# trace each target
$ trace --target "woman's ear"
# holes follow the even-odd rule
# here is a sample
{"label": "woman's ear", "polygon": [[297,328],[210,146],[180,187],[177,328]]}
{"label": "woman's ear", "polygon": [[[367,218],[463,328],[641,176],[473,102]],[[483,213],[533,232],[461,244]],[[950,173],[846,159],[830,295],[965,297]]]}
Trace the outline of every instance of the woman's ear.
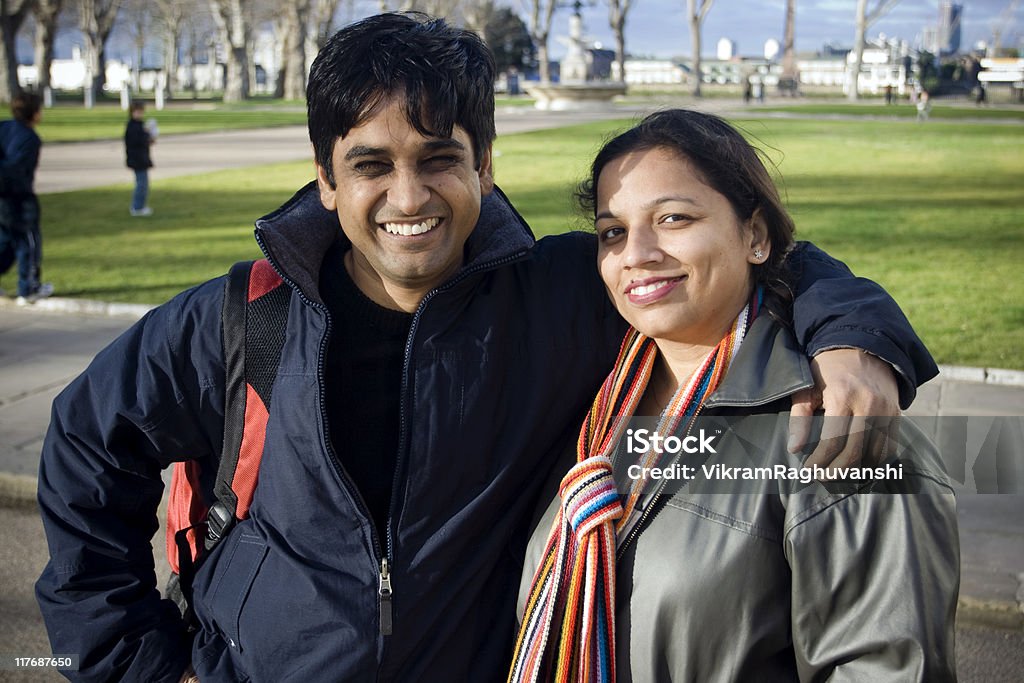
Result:
{"label": "woman's ear", "polygon": [[748,248],[748,260],[751,264],[758,265],[765,263],[770,255],[771,251],[771,242],[769,236],[768,227],[760,208],[758,208],[747,222],[746,227],[746,233]]}

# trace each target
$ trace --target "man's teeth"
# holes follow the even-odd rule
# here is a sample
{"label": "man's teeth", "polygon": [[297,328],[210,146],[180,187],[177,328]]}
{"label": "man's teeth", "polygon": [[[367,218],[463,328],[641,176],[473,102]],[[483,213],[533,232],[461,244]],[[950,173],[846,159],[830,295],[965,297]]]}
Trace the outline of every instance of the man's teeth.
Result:
{"label": "man's teeth", "polygon": [[665,287],[671,284],[675,280],[663,280],[655,283],[635,287],[629,290],[629,294],[636,296],[641,296],[649,294],[657,290]]}
{"label": "man's teeth", "polygon": [[416,224],[402,223],[385,223],[384,227],[387,232],[398,235],[409,236],[422,234],[427,232],[439,224],[440,218],[434,217]]}

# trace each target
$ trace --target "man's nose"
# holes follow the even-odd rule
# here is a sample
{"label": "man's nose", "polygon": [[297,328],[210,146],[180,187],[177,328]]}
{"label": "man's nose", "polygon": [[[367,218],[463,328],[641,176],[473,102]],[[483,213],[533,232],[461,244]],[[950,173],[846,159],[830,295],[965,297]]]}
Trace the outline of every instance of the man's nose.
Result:
{"label": "man's nose", "polygon": [[431,192],[417,172],[410,170],[399,170],[395,174],[393,182],[388,191],[388,203],[406,215],[411,216],[416,215],[424,204],[429,200]]}

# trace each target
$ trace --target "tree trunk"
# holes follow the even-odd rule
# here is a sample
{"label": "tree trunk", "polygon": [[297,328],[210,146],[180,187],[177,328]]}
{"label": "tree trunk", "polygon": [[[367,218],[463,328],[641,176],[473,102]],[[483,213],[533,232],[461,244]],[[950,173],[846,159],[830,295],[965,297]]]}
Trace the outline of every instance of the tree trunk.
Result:
{"label": "tree trunk", "polygon": [[853,49],[853,64],[848,63],[847,82],[847,100],[854,101],[859,100],[858,81],[863,59],[863,54],[867,20],[866,14],[867,6],[867,0],[857,0],[856,15],[856,28]]}
{"label": "tree trunk", "polygon": [[9,102],[20,89],[17,73],[16,42],[16,37],[32,5],[31,0],[0,0],[0,36],[4,45],[0,51],[0,102]]}
{"label": "tree trunk", "polygon": [[283,90],[282,94],[285,99],[300,100],[304,98],[306,76],[304,47],[306,42],[307,28],[310,6],[309,0],[294,0],[285,6],[283,65],[284,77]]}
{"label": "tree trunk", "polygon": [[547,35],[542,37],[538,36],[534,36],[534,41],[537,49],[538,69],[541,83],[550,83],[550,72],[547,41]]}
{"label": "tree trunk", "polygon": [[243,6],[244,0],[210,0],[212,13],[217,27],[219,40],[224,49],[226,58],[225,73],[225,83],[223,97],[223,102],[236,102],[249,98],[250,86],[248,56],[248,27],[245,21]]}
{"label": "tree trunk", "polygon": [[796,0],[787,0],[786,4],[784,28],[783,65],[783,78],[797,79],[795,55],[795,10]]}
{"label": "tree trunk", "polygon": [[166,75],[166,79],[164,87],[166,98],[172,99],[179,90],[178,67],[178,63],[177,58],[179,46],[179,36],[177,31],[166,31],[163,43],[163,64]]}
{"label": "tree trunk", "polygon": [[613,26],[614,37],[616,46],[616,55],[619,65],[618,81],[624,84],[626,81],[626,74],[625,61],[626,57],[624,27],[624,20],[621,20]]}
{"label": "tree trunk", "polygon": [[122,0],[81,0],[80,8],[79,25],[85,45],[85,55],[88,81],[84,86],[91,88],[94,100],[101,95],[105,81],[105,45],[113,27]]}
{"label": "tree trunk", "polygon": [[698,15],[691,13],[690,20],[691,43],[693,55],[692,64],[692,70],[693,86],[691,90],[693,97],[702,98],[701,40],[701,21]]}
{"label": "tree trunk", "polygon": [[54,44],[57,31],[57,18],[61,10],[62,0],[37,0],[34,15],[36,29],[34,39],[34,62],[37,68],[37,87],[41,94],[50,86],[50,73],[54,52]]}

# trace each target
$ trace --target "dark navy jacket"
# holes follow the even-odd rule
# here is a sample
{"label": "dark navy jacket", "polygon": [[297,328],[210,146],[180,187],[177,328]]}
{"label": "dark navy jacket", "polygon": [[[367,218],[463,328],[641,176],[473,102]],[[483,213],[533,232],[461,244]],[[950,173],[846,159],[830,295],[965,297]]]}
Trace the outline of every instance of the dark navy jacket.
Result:
{"label": "dark navy jacket", "polygon": [[143,121],[134,119],[129,120],[126,126],[124,137],[126,152],[126,165],[134,170],[146,170],[153,166],[150,155],[151,137]]}
{"label": "dark navy jacket", "polygon": [[[515,628],[514,605],[527,533],[541,485],[577,427],[615,356],[624,329],[595,273],[595,237],[578,232],[534,241],[527,227],[497,191],[484,201],[481,219],[467,243],[464,268],[425,298],[414,317],[406,349],[398,462],[386,539],[378,538],[365,506],[327,445],[323,368],[330,323],[316,283],[322,256],[339,231],[336,217],[322,209],[314,184],[257,224],[257,241],[288,284],[295,289],[268,426],[260,482],[249,514],[199,569],[194,593],[202,629],[190,642],[171,602],[159,599],[149,542],[157,527],[155,513],[162,491],[161,470],[177,459],[212,457],[222,443],[224,379],[220,331],[221,279],[198,286],[152,312],[107,349],[56,400],[41,463],[38,495],[52,557],[36,587],[54,652],[80,654],[79,680],[177,681],[190,658],[201,681],[484,681],[505,679]],[[875,284],[850,277],[842,266],[807,247],[800,249],[806,276],[820,278],[798,302],[798,338],[817,330],[812,348],[859,345],[892,361],[904,373],[907,397],[935,368],[895,304]],[[381,560],[386,557],[391,568],[394,633],[381,636],[378,597]],[[833,312],[841,299],[847,316]]]}
{"label": "dark navy jacket", "polygon": [[33,128],[15,119],[0,122],[0,193],[6,196],[28,196],[33,194],[34,177],[38,164],[42,143],[40,138]]}

